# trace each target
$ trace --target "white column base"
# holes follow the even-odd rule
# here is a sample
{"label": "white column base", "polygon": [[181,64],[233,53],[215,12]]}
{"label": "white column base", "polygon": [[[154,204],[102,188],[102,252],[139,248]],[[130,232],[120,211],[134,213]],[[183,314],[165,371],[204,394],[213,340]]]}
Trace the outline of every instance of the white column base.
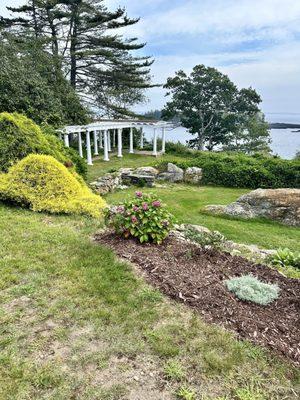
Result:
{"label": "white column base", "polygon": [[70,147],[69,142],[69,135],[68,134],[64,134],[64,143],[66,147]]}
{"label": "white column base", "polygon": [[103,160],[105,161],[109,161],[108,144],[108,131],[106,130],[104,130],[103,135],[104,154],[104,156]]}
{"label": "white column base", "polygon": [[118,129],[118,152],[117,157],[121,158],[123,157],[122,152],[122,129]]}
{"label": "white column base", "polygon": [[91,148],[90,133],[89,131],[86,131],[86,139],[87,155],[87,164],[89,165],[93,165],[92,158]]}
{"label": "white column base", "polygon": [[153,150],[152,154],[153,156],[157,156],[157,130],[154,128],[153,146]]}
{"label": "white column base", "polygon": [[78,140],[79,154],[82,159],[83,157],[83,152],[82,143],[82,139],[81,132],[78,132]]}
{"label": "white column base", "polygon": [[98,142],[97,131],[94,130],[93,134],[94,144],[94,155],[99,155],[98,148]]}
{"label": "white column base", "polygon": [[134,154],[133,141],[133,128],[130,128],[130,147],[129,152],[130,154]]}

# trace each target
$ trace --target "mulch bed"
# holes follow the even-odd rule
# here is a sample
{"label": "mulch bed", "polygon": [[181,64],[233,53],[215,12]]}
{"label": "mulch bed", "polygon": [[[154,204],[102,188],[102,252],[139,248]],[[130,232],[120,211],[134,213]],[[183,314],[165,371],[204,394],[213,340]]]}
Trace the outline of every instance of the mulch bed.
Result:
{"label": "mulch bed", "polygon": [[[206,321],[219,324],[237,333],[240,337],[272,349],[288,358],[296,365],[300,365],[300,280],[287,278],[275,270],[265,266],[254,264],[244,258],[235,256],[212,249],[208,250],[200,248],[192,244],[183,242],[170,236],[161,246],[146,244],[142,245],[132,239],[125,240],[110,233],[96,235],[95,240],[113,249],[117,255],[135,264],[145,272],[146,280],[173,299],[183,302],[199,312]],[[238,300],[234,295],[227,290],[224,284],[225,279],[250,273],[265,282],[277,283],[281,290],[279,299],[267,306],[262,306]]]}

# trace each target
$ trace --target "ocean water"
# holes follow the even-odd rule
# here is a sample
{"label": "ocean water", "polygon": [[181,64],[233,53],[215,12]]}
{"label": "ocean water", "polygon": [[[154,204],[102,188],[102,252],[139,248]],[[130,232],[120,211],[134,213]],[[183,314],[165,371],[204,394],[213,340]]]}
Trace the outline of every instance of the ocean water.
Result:
{"label": "ocean water", "polygon": [[[299,129],[271,129],[271,136],[272,142],[270,146],[272,150],[273,154],[276,154],[285,159],[292,159],[300,149],[300,132],[294,132]],[[166,140],[176,142],[180,142],[184,144],[192,137],[185,128],[181,127],[166,131]],[[149,127],[144,128],[145,135],[148,140],[151,140],[153,135],[153,129]]]}

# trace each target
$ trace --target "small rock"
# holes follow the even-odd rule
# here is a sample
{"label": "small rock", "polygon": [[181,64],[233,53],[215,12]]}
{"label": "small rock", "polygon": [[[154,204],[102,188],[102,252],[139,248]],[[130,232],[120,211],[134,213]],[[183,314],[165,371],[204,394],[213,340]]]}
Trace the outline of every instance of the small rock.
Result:
{"label": "small rock", "polygon": [[184,181],[188,183],[197,184],[199,184],[201,181],[203,173],[202,174],[202,169],[197,167],[190,167],[186,169],[184,176]]}
{"label": "small rock", "polygon": [[156,168],[149,166],[145,166],[147,167],[141,167],[137,168],[134,172],[134,174],[152,176],[156,177],[159,173],[159,172]]}

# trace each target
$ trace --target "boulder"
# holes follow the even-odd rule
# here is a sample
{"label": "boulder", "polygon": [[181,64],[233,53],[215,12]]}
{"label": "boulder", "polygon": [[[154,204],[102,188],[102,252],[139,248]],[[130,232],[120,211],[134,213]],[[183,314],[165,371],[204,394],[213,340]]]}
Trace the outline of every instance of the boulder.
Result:
{"label": "boulder", "polygon": [[108,173],[98,179],[90,184],[90,185],[93,190],[101,195],[104,195],[110,192],[113,192],[121,183],[121,178],[115,174],[111,173]]}
{"label": "boulder", "polygon": [[186,169],[184,176],[184,180],[185,182],[195,184],[199,184],[202,178],[202,169],[197,167],[190,167]]}
{"label": "boulder", "polygon": [[170,163],[168,163],[167,167],[167,171],[159,174],[158,177],[158,179],[165,180],[172,182],[178,182],[183,181],[184,173],[183,169],[182,169],[178,167],[174,164]]}
{"label": "boulder", "polygon": [[140,175],[154,176],[155,178],[159,173],[159,172],[156,168],[149,166],[145,166],[147,167],[140,167],[135,170],[134,173]]}
{"label": "boulder", "polygon": [[153,187],[154,185],[154,176],[150,175],[145,175],[132,173],[128,175],[126,174],[122,174],[121,179],[122,177],[122,183],[126,185],[134,185],[142,187],[142,186]]}
{"label": "boulder", "polygon": [[300,226],[300,189],[257,189],[240,197],[237,201],[225,207],[224,212],[229,215],[247,218],[263,217],[278,221],[285,224],[293,226]]}

